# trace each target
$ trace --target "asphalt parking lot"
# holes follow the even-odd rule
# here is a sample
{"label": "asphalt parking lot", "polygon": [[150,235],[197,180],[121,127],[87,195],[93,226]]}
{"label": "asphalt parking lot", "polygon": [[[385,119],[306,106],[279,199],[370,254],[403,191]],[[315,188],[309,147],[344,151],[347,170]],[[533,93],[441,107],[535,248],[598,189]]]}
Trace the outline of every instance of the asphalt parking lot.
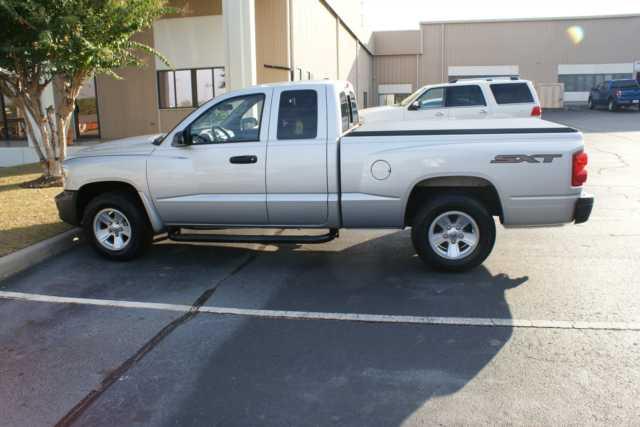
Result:
{"label": "asphalt parking lot", "polygon": [[[590,158],[588,189],[597,198],[590,222],[558,228],[515,230],[499,229],[495,251],[483,266],[466,274],[443,274],[430,271],[415,257],[407,231],[346,231],[334,242],[315,246],[191,245],[162,242],[144,258],[130,263],[108,263],[84,245],[0,283],[0,367],[0,424],[10,426],[70,425],[282,425],[588,424],[635,424],[640,417],[640,226],[640,112],[581,111],[545,112],[545,118],[583,129]],[[31,300],[8,299],[9,291],[29,294]]]}

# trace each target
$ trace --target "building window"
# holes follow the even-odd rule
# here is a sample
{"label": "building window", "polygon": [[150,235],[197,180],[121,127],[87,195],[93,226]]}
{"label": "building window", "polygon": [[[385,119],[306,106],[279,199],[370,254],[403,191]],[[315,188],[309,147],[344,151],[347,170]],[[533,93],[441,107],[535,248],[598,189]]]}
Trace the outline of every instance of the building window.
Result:
{"label": "building window", "polygon": [[563,74],[559,75],[559,82],[564,83],[565,89],[564,87],[565,92],[589,92],[590,90],[606,80],[631,79],[633,75],[630,73],[611,73],[607,74]]}
{"label": "building window", "polygon": [[217,67],[215,68],[208,68],[181,70],[158,71],[158,86],[159,108],[164,109],[187,108],[194,108],[203,104],[213,98],[221,95],[226,92],[225,73],[224,68]]}
{"label": "building window", "polygon": [[22,139],[26,139],[26,124],[23,116],[19,113],[14,100],[0,95],[0,139],[18,140]]}

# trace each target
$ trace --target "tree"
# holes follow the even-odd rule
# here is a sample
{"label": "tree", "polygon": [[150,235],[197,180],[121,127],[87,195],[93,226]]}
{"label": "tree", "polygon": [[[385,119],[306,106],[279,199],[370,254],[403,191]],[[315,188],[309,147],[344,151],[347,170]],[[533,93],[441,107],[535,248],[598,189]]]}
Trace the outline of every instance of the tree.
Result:
{"label": "tree", "polygon": [[[116,70],[121,67],[144,65],[140,55],[145,53],[155,55],[167,62],[165,58],[151,47],[133,40],[135,34],[149,28],[156,19],[175,10],[166,7],[166,0],[0,0],[0,92],[6,96],[14,99],[17,107],[25,119],[27,132],[33,142],[43,168],[43,176],[39,181],[38,185],[59,185],[62,180],[62,162],[66,156],[67,133],[75,106],[75,102],[84,81],[98,73],[108,74],[118,78]],[[43,91],[50,83],[54,89],[54,105],[44,108],[42,102]]]}

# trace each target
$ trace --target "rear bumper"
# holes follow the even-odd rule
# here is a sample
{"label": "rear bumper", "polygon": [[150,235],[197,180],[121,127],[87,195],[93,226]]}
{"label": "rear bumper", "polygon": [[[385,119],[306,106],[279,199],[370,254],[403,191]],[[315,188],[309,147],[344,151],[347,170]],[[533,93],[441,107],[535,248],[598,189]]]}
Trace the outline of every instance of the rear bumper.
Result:
{"label": "rear bumper", "polygon": [[623,106],[630,105],[639,105],[640,103],[640,99],[636,98],[617,98],[616,100],[616,104],[619,105]]}
{"label": "rear bumper", "polygon": [[593,208],[594,200],[593,196],[587,194],[583,194],[576,202],[574,210],[574,223],[577,224],[585,223],[589,218]]}
{"label": "rear bumper", "polygon": [[66,190],[56,196],[55,200],[59,215],[60,219],[65,222],[72,225],[80,225],[80,219],[78,218],[77,205],[77,198],[78,194],[77,191]]}

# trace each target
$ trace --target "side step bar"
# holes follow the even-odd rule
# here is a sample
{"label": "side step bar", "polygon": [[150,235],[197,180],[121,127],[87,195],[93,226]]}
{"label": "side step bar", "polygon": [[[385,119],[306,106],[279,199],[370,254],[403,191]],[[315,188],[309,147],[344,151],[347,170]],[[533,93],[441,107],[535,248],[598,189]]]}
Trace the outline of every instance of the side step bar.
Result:
{"label": "side step bar", "polygon": [[339,229],[330,229],[327,234],[306,236],[274,236],[252,235],[233,235],[195,234],[183,234],[180,228],[170,229],[168,234],[168,238],[175,241],[184,242],[200,242],[223,243],[255,243],[270,244],[274,243],[301,244],[313,244],[326,243],[339,237]]}

